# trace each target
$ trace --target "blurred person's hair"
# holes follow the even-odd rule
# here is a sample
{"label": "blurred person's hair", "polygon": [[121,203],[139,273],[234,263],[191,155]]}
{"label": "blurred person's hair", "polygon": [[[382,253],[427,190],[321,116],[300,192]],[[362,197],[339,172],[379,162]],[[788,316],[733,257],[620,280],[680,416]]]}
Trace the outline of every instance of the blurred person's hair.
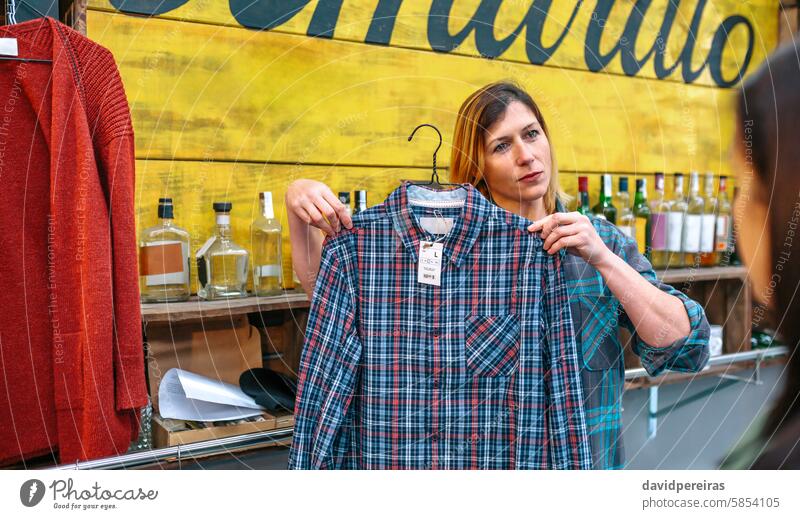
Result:
{"label": "blurred person's hair", "polygon": [[[770,303],[770,317],[778,335],[789,347],[789,358],[784,379],[785,386],[767,418],[762,434],[764,441],[775,441],[781,428],[800,416],[800,350],[797,346],[800,339],[800,224],[800,97],[800,57],[797,46],[800,39],[781,47],[745,81],[738,97],[737,145],[751,156],[745,156],[747,170],[752,165],[753,196],[763,197],[768,209],[768,228],[763,229],[771,238],[770,264],[771,280],[775,281]],[[744,146],[746,127],[752,142]],[[785,257],[786,265],[778,268],[780,257]]]}

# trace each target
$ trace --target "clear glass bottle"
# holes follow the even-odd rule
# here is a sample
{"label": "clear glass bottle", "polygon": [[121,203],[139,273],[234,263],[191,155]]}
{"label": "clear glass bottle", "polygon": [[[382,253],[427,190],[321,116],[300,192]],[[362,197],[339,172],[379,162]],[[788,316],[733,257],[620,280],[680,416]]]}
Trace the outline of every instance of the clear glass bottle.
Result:
{"label": "clear glass bottle", "polygon": [[647,199],[647,194],[646,179],[636,179],[636,191],[634,200],[633,211],[635,219],[635,235],[639,252],[649,259],[650,255],[651,217],[650,208]]}
{"label": "clear glass bottle", "polygon": [[610,174],[603,174],[601,177],[601,186],[598,203],[593,207],[592,212],[594,216],[605,219],[614,224],[616,224],[617,211],[612,202],[612,180]]}
{"label": "clear glass bottle", "polygon": [[730,255],[732,251],[731,243],[731,226],[732,222],[731,215],[732,211],[730,202],[727,195],[727,178],[724,176],[720,176],[717,202],[717,213],[715,229],[715,251],[718,256],[717,264],[721,264],[726,265],[730,264]]}
{"label": "clear glass bottle", "polygon": [[190,281],[190,233],[174,224],[174,210],[171,198],[160,198],[158,205],[158,224],[141,231],[139,249],[140,296],[143,303],[186,301],[191,294]]}
{"label": "clear glass bottle", "polygon": [[651,231],[650,235],[651,251],[651,262],[654,268],[666,268],[668,264],[667,241],[667,222],[669,210],[669,204],[665,199],[665,184],[664,174],[660,172],[655,172],[655,198],[651,203]]}
{"label": "clear glass bottle", "polygon": [[687,209],[684,222],[682,241],[682,248],[684,255],[684,264],[688,266],[699,266],[700,262],[700,254],[702,227],[702,221],[705,203],[700,193],[699,184],[699,174],[695,171],[690,173],[690,185],[689,194],[687,200]]}
{"label": "clear glass bottle", "polygon": [[213,206],[216,216],[216,232],[197,253],[198,261],[198,277],[200,282],[199,297],[207,300],[246,297],[247,293],[246,287],[248,275],[248,252],[231,239],[230,213],[232,208],[231,202],[215,202]]}
{"label": "clear glass bottle", "polygon": [[682,249],[684,220],[687,208],[687,203],[683,193],[683,174],[679,173],[675,173],[673,179],[673,194],[669,204],[669,209],[667,221],[667,235],[668,267],[678,267],[684,265],[684,257]]}
{"label": "clear glass bottle", "polygon": [[618,216],[618,228],[626,235],[632,238],[636,238],[635,231],[635,218],[631,206],[631,202],[628,187],[628,177],[620,177],[618,181],[619,190],[617,194]]}
{"label": "clear glass bottle", "polygon": [[367,190],[357,190],[355,193],[355,209],[353,212],[354,215],[367,210]]}
{"label": "clear glass bottle", "polygon": [[717,198],[713,195],[714,185],[714,176],[712,172],[707,172],[704,181],[704,209],[702,217],[700,253],[700,265],[706,267],[714,266],[718,264],[719,255],[715,249],[715,230],[717,207]]}
{"label": "clear glass bottle", "polygon": [[283,286],[282,237],[282,228],[280,222],[275,218],[272,194],[271,192],[260,192],[259,197],[260,214],[251,226],[253,277],[253,291],[258,296],[267,296],[281,294]]}
{"label": "clear glass bottle", "polygon": [[576,211],[583,215],[587,215],[591,214],[591,211],[589,203],[588,184],[588,177],[584,176],[580,176],[578,179],[578,190],[579,188],[578,197]]}

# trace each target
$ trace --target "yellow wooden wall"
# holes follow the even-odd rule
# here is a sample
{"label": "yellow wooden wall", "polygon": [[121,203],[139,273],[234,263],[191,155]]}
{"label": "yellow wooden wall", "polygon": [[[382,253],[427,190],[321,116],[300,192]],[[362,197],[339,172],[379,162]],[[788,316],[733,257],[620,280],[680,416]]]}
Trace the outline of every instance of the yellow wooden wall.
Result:
{"label": "yellow wooden wall", "polygon": [[[402,178],[428,178],[435,134],[423,130],[411,144],[405,139],[416,125],[426,122],[438,125],[445,138],[439,163],[446,168],[455,114],[464,98],[485,83],[512,78],[528,90],[544,111],[557,151],[563,187],[574,194],[579,174],[589,174],[592,200],[596,200],[600,173],[628,174],[632,191],[636,177],[645,176],[652,194],[654,172],[697,171],[730,174],[728,159],[733,130],[732,98],[737,88],[723,86],[704,63],[716,38],[730,28],[718,60],[722,79],[735,79],[746,61],[745,75],[753,70],[777,44],[778,0],[652,0],[565,1],[504,0],[488,31],[498,40],[509,37],[515,41],[491,60],[472,34],[450,52],[434,51],[428,28],[432,9],[448,3],[435,0],[400,1],[388,45],[365,42],[374,36],[376,10],[392,3],[384,0],[343,0],[332,37],[308,36],[316,14],[338,2],[320,0],[283,2],[296,5],[298,11],[267,31],[243,27],[231,11],[236,1],[184,0],[160,1],[89,0],[88,35],[113,51],[121,71],[132,110],[136,135],[138,226],[154,223],[157,197],[170,195],[175,201],[177,222],[191,231],[195,248],[213,229],[212,201],[232,200],[235,240],[248,247],[248,226],[257,211],[257,191],[272,190],[284,228],[286,279],[291,279],[287,221],[283,201],[286,186],[296,177],[324,180],[334,191],[368,189],[370,205],[381,202]],[[676,6],[672,28],[658,43],[666,67],[680,60],[689,39],[694,43],[686,63],[667,74],[659,74],[654,53],[632,74],[618,54],[601,70],[592,72],[591,57],[611,51],[620,40],[636,56],[647,56],[671,4]],[[446,27],[452,35],[460,31],[488,1],[455,0]],[[512,37],[527,12],[547,7],[540,35],[524,32]],[[535,39],[534,48],[553,45],[568,26],[559,46],[543,64],[533,64],[525,46]],[[604,28],[596,52],[585,53],[589,27]],[[639,35],[623,32],[635,15],[642,14]],[[131,14],[159,4],[163,12],[154,17]],[[250,20],[258,18],[259,1],[250,6]],[[688,80],[683,69],[703,71]]]}

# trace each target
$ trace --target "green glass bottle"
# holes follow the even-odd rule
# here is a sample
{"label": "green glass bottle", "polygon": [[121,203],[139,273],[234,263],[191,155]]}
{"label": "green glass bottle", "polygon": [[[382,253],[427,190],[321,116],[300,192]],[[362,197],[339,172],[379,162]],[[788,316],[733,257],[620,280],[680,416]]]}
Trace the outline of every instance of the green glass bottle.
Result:
{"label": "green glass bottle", "polygon": [[640,253],[650,260],[651,242],[651,213],[649,205],[647,202],[647,196],[646,179],[636,179],[636,191],[634,201],[633,212],[635,219],[635,228],[637,245]]}
{"label": "green glass bottle", "polygon": [[584,176],[578,177],[579,190],[576,211],[584,215],[589,215],[591,212],[589,204],[588,185],[588,177]]}
{"label": "green glass bottle", "polygon": [[605,174],[601,176],[601,186],[598,203],[593,207],[592,212],[596,217],[603,218],[616,226],[616,221],[617,211],[612,202],[612,180],[610,174]]}

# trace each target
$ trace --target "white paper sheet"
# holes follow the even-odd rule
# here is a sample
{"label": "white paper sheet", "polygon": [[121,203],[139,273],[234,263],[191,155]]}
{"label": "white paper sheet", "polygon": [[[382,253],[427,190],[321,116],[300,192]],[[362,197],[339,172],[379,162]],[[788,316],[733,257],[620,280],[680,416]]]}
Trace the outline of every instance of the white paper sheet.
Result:
{"label": "white paper sheet", "polygon": [[261,414],[264,409],[236,386],[176,368],[168,371],[161,381],[159,387],[159,414],[164,418],[198,421],[216,421],[241,419]]}

